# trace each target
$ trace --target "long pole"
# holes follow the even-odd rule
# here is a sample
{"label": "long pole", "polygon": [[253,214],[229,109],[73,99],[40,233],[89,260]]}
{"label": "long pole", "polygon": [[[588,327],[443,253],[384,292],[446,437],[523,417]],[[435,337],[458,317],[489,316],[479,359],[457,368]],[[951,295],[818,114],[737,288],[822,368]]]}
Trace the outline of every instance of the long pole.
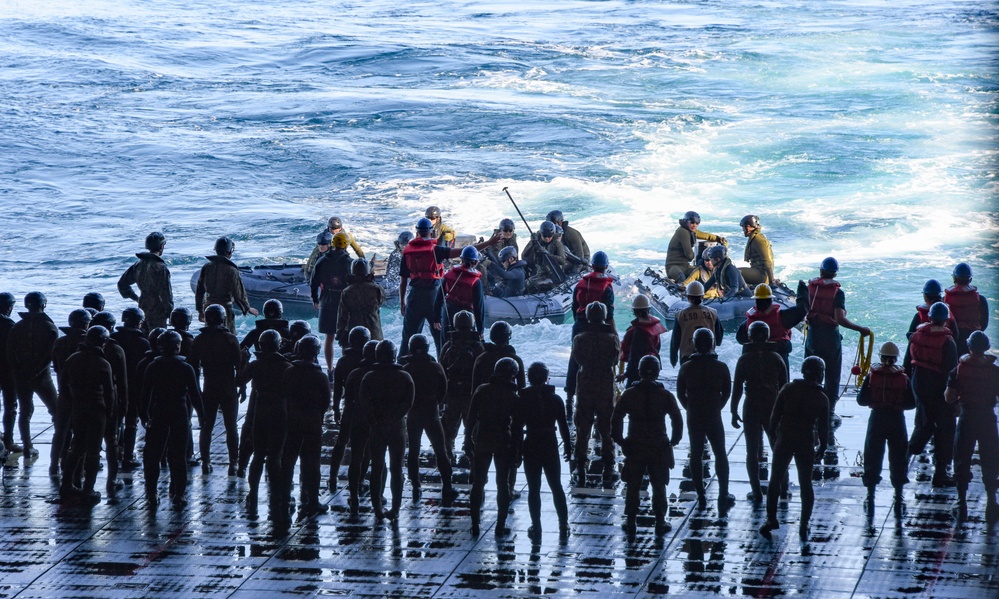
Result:
{"label": "long pole", "polygon": [[549,269],[550,273],[556,284],[560,284],[564,282],[566,278],[564,273],[545,248],[541,246],[539,238],[535,238],[534,234],[524,216],[506,186],[503,190],[510,200],[522,220],[530,235],[538,244],[538,248],[541,252]]}
{"label": "long pole", "polygon": [[501,189],[505,192],[508,197],[522,220],[530,235],[532,238],[534,235],[532,231],[528,222],[520,210],[517,204],[508,190],[508,186]]}

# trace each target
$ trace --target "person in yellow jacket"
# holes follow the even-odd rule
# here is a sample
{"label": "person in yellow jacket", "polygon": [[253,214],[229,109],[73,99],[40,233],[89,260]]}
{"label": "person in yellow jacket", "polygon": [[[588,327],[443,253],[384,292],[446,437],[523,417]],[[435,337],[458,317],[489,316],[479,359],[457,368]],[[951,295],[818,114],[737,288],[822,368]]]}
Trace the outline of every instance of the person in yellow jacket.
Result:
{"label": "person in yellow jacket", "polygon": [[744,259],[751,266],[739,268],[747,284],[752,285],[767,283],[772,287],[781,284],[774,275],[774,260],[772,248],[770,242],[763,234],[758,215],[745,215],[740,222],[740,226],[747,241],[744,255]]}
{"label": "person in yellow jacket", "polygon": [[667,256],[665,266],[667,276],[675,282],[679,282],[687,278],[695,268],[691,263],[696,256],[696,246],[697,240],[702,240],[727,244],[727,240],[721,236],[697,230],[701,221],[699,214],[693,211],[688,211],[679,221],[679,225],[669,243],[667,250]]}

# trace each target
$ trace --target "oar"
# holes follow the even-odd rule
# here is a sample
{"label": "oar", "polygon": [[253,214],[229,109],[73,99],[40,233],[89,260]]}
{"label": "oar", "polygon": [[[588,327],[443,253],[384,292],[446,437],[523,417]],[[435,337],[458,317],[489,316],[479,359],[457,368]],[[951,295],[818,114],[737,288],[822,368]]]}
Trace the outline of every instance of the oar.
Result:
{"label": "oar", "polygon": [[541,246],[539,238],[535,238],[530,226],[506,186],[503,190],[510,200],[526,227],[530,235],[538,244],[538,248],[541,252],[556,284],[560,284],[565,281],[566,276],[559,265],[557,264],[545,248]]}

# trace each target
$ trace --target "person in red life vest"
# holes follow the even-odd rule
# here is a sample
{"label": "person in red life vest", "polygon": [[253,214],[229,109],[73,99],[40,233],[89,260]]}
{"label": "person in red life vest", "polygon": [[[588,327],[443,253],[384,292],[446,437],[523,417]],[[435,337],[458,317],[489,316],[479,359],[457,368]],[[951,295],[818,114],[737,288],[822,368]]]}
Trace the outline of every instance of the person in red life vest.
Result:
{"label": "person in red life vest", "polygon": [[638,369],[641,358],[645,356],[655,356],[658,360],[660,356],[661,344],[661,335],[667,331],[658,318],[651,316],[649,300],[645,295],[639,295],[633,300],[632,309],[635,317],[626,331],[622,342],[617,382],[627,381],[626,386],[630,386],[638,382],[641,378]]}
{"label": "person in red life vest", "polygon": [[[433,339],[438,356],[441,348],[440,331],[433,325],[439,321],[439,312],[435,312],[434,308],[444,274],[443,263],[450,259],[459,257],[463,250],[439,245],[434,236],[434,226],[430,219],[421,217],[416,226],[417,236],[409,242],[403,250],[399,268],[400,282],[399,286],[400,312],[403,317],[403,329],[401,347],[401,352],[408,352],[409,338],[422,330],[425,321],[430,326]],[[501,242],[501,235],[495,234],[486,241],[472,246],[478,251]]]}
{"label": "person in red life vest", "polygon": [[959,336],[955,338],[959,355],[963,355],[968,352],[967,343],[968,336],[975,331],[983,331],[987,328],[989,319],[989,307],[987,299],[978,293],[977,287],[971,285],[972,277],[971,267],[966,263],[960,263],[953,269],[952,276],[954,285],[946,289],[943,301],[947,304],[951,311],[959,329]]}
{"label": "person in red life vest", "polygon": [[[805,319],[808,311],[807,295],[803,293],[798,293],[795,306],[790,308],[782,308],[773,302],[773,293],[771,287],[766,284],[758,284],[754,290],[755,307],[746,312],[746,321],[741,324],[736,334],[736,341],[745,347],[750,342],[748,328],[755,322],[764,322],[768,325],[770,337],[768,341],[774,345],[770,348],[782,357],[786,368],[790,373],[789,360],[789,354],[793,348],[791,342],[791,330]],[[744,347],[743,354],[748,350]]]}
{"label": "person in red life vest", "polygon": [[[598,301],[603,303],[606,308],[606,315],[604,323],[609,325],[616,330],[613,317],[614,303],[613,278],[606,273],[610,260],[604,251],[598,251],[593,254],[591,263],[592,271],[582,277],[573,291],[572,310],[574,320],[572,335],[573,340],[587,323],[586,314],[586,308],[591,302]],[[579,366],[570,354],[565,385],[567,419],[572,422],[573,403],[576,392],[576,380]]]}
{"label": "person in red life vest", "polygon": [[480,259],[480,254],[474,247],[468,246],[461,250],[461,264],[453,267],[444,275],[441,289],[436,298],[434,308],[435,313],[439,314],[439,320],[433,325],[443,344],[447,342],[450,325],[454,315],[463,310],[471,311],[475,321],[475,331],[482,337],[484,317],[484,285],[482,281],[482,273],[476,268]]}
{"label": "person in red life vest", "polygon": [[706,328],[712,332],[716,347],[720,345],[724,332],[716,310],[702,304],[705,288],[698,280],[687,285],[686,294],[689,306],[679,311],[676,315],[670,341],[670,363],[674,367],[690,358],[695,352],[693,337],[696,331],[701,328]]}
{"label": "person in red life vest", "polygon": [[930,322],[920,325],[910,339],[903,363],[907,373],[911,374],[912,386],[917,402],[921,406],[923,418],[917,422],[909,441],[909,455],[920,455],[930,438],[935,437],[934,463],[935,469],[932,484],[937,487],[954,487],[954,480],[946,473],[953,456],[955,427],[955,414],[952,406],[947,405],[944,398],[948,374],[957,364],[958,358],[956,344],[946,323],[949,317],[949,310],[946,304],[937,301],[929,310]]}
{"label": "person in red life vest", "polygon": [[955,474],[958,490],[957,516],[962,520],[967,517],[967,490],[972,477],[971,470],[972,456],[977,441],[979,449],[983,482],[987,493],[986,519],[990,526],[999,520],[999,503],[996,498],[999,485],[999,436],[995,411],[996,402],[999,395],[999,369],[994,355],[985,355],[990,346],[989,338],[982,332],[976,330],[968,338],[969,354],[962,356],[956,368],[949,373],[945,400],[950,404],[957,404],[960,408],[955,444]]}
{"label": "person in red life vest", "polygon": [[[806,284],[799,280],[797,295],[807,294],[808,302],[808,312],[806,318],[808,329],[805,344],[805,356],[820,356],[825,364],[824,391],[830,407],[831,432],[841,421],[835,413],[835,405],[838,400],[842,365],[842,338],[839,328],[841,326],[859,333],[864,336],[871,334],[869,328],[855,324],[846,317],[845,296],[835,278],[839,269],[837,259],[827,256],[820,265],[820,276],[812,279]],[[828,446],[833,447],[832,439],[828,439]]]}
{"label": "person in red life vest", "polygon": [[[945,301],[942,287],[938,280],[930,279],[924,284],[922,292],[924,303],[916,307],[916,313],[911,320],[907,334],[907,339],[911,337],[919,325],[930,321],[928,314],[929,309],[934,303]],[[959,337],[959,329],[952,313],[947,322],[947,326],[951,329],[952,334],[956,341]]]}
{"label": "person in red life vest", "polygon": [[872,367],[857,396],[857,404],[871,408],[864,448],[864,471],[862,479],[867,491],[866,503],[869,510],[873,507],[877,485],[880,482],[886,443],[888,450],[890,481],[894,489],[896,511],[901,511],[903,486],[908,481],[906,474],[908,466],[907,435],[904,411],[915,408],[916,401],[905,371],[898,365],[899,349],[894,343],[886,342],[880,348],[880,362]]}

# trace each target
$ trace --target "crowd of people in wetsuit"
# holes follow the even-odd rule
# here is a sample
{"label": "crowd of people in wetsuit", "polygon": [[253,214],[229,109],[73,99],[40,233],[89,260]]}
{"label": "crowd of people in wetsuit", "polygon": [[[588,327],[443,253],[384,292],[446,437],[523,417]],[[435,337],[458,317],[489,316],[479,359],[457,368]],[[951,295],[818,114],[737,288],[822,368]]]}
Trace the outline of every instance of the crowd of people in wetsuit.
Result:
{"label": "crowd of people in wetsuit", "polygon": [[[298,517],[323,514],[321,458],[324,423],[338,424],[327,487],[336,490],[339,470],[349,446],[348,506],[354,518],[366,492],[376,519],[396,521],[403,499],[405,457],[414,501],[422,500],[419,447],[426,432],[442,482],[441,505],[450,507],[458,496],[452,480],[459,431],[464,427],[461,449],[471,471],[471,531],[478,536],[488,470],[496,468],[497,536],[507,535],[506,519],[521,464],[527,479],[532,540],[541,535],[541,478],[547,478],[563,538],[570,534],[565,494],[560,482],[561,460],[571,462],[573,486],[616,486],[618,446],[625,457],[620,476],[626,484],[624,531],[636,534],[640,487],[649,478],[657,536],[669,531],[665,490],[685,424],[690,444],[690,473],[699,509],[707,505],[702,463],[706,444],[711,444],[719,488],[718,509],[724,515],[732,506],[722,413],[729,403],[733,428],[744,427],[752,503],[767,505],[763,536],[778,528],[777,501],[787,497],[787,471],[793,458],[798,469],[802,506],[799,534],[805,541],[814,500],[810,477],[814,463],[832,441],[841,369],[841,326],[868,335],[869,329],[848,321],[835,258],[824,259],[817,278],[798,284],[794,307],[774,304],[772,254],[757,217],[749,215],[740,222],[749,241],[770,258],[763,261],[747,247],[751,273],[736,270],[724,252],[725,238],[698,231],[699,215],[688,211],[670,245],[666,272],[685,289],[690,306],[677,313],[668,358],[679,370],[674,394],[659,381],[661,338],[667,330],[643,295],[632,301],[633,318],[622,339],[614,322],[614,292],[605,251],[568,250],[579,262],[550,261],[559,226],[565,239],[571,229],[557,210],[538,228],[536,270],[552,279],[555,267],[586,267],[572,293],[574,322],[564,401],[549,382],[549,367],[539,361],[526,367],[512,346],[513,328],[501,321],[483,329],[481,253],[486,253],[489,271],[509,271],[519,260],[511,221],[504,219],[489,240],[462,248],[451,247],[455,236],[432,206],[402,247],[399,262],[402,343],[383,339],[378,308],[386,301],[357,243],[335,216],[317,239],[317,253],[307,263],[322,342],[306,321],[287,322],[280,301],[268,300],[253,330],[240,341],[235,335],[235,306],[254,317],[233,258],[234,241],[221,237],[197,278],[195,310],[204,327],[192,334],[193,312],[174,306],[164,235],[155,231],[117,285],[121,295],[139,303],[122,311],[120,327],[99,293],[88,293],[65,327],[57,327],[47,313],[44,293],[27,292],[19,323],[9,318],[17,300],[7,291],[0,298],[0,380],[3,397],[3,445],[8,452],[35,456],[30,427],[34,395],[41,399],[53,419],[50,476],[59,477],[62,499],[94,505],[102,498],[95,488],[104,446],[109,500],[116,500],[119,472],[143,468],[147,506],[158,509],[160,464],[169,466],[169,502],[183,508],[189,468],[200,464],[203,476],[212,476],[211,439],[219,411],[224,421],[229,477],[248,477],[247,510],[255,512],[264,467],[268,473],[269,518],[281,526],[290,523],[294,469],[300,465]],[[887,445],[891,486],[899,509],[909,456],[921,454],[933,438],[934,487],[957,487],[959,517],[966,518],[972,454],[978,444],[990,523],[998,519],[999,434],[994,410],[999,389],[999,367],[988,351],[988,303],[971,284],[971,268],[963,262],[953,269],[953,287],[929,280],[911,324],[904,360],[895,344],[885,342],[856,399],[871,408],[862,478],[872,507]],[[735,337],[744,347],[733,374],[714,352],[723,334],[717,313],[703,302],[709,291],[724,295],[741,286],[756,300]],[[789,380],[790,330],[804,320],[808,327],[800,379]],[[702,282],[692,261],[697,238],[719,243],[706,252],[708,277]],[[600,475],[590,472],[590,438],[595,428],[600,440]],[[765,436],[773,457],[766,490],[759,476]],[[237,431],[238,404],[247,399],[247,386],[252,388],[242,432]],[[199,418],[200,460],[195,459],[191,418]],[[917,409],[913,434],[907,438],[904,410]],[[141,463],[135,459],[139,423],[146,431]],[[343,348],[339,360],[333,361],[334,341]],[[511,279],[495,276],[500,291]],[[427,321],[432,338],[418,334]],[[16,420],[22,444],[13,443]],[[325,345],[326,371],[318,362]]]}

